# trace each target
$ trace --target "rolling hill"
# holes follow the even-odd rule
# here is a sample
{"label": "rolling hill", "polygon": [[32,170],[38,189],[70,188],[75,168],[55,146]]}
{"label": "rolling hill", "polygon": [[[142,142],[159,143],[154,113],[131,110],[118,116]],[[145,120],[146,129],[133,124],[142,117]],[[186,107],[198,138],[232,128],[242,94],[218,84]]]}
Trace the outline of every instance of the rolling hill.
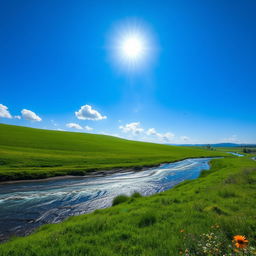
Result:
{"label": "rolling hill", "polygon": [[131,167],[139,169],[143,166],[150,166],[159,164],[165,162],[170,162],[192,157],[204,157],[225,155],[223,153],[186,147],[173,146],[127,140],[110,136],[85,133],[68,132],[38,129],[2,124],[0,124],[0,181],[21,179],[44,178],[62,175],[82,175],[89,171],[104,170],[125,167]]}

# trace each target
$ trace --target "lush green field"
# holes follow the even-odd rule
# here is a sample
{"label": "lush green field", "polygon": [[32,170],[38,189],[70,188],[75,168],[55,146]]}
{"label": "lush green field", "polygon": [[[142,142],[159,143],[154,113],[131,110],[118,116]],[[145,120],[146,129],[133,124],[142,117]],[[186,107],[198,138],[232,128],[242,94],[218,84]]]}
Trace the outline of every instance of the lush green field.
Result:
{"label": "lush green field", "polygon": [[230,152],[241,153],[242,155],[243,148],[241,147],[222,147],[224,148],[220,147],[219,148],[215,148],[216,150],[221,151]]}
{"label": "lush green field", "polygon": [[244,152],[245,147],[225,147],[223,148],[215,148],[216,150],[224,152],[233,152],[241,154],[248,156],[252,156],[256,155],[256,148],[254,147],[246,147],[246,151],[252,151],[250,152]]}
{"label": "lush green field", "polygon": [[[94,256],[123,255],[165,256],[186,255],[230,255],[235,252],[232,242],[233,235],[244,235],[248,238],[251,254],[239,248],[240,254],[236,253],[231,255],[253,255],[255,245],[256,231],[256,162],[246,157],[231,157],[222,159],[213,160],[211,170],[202,172],[201,177],[195,180],[185,182],[168,191],[148,197],[131,197],[127,201],[104,210],[97,210],[91,214],[73,217],[62,223],[42,226],[36,233],[24,238],[16,238],[0,246],[0,256],[10,256],[78,256],[90,255]],[[122,202],[124,200],[116,200],[115,204]]]}
{"label": "lush green field", "polygon": [[41,178],[68,174],[73,175],[79,175],[91,171],[102,169],[109,169],[121,167],[133,167],[150,166],[165,162],[170,162],[190,157],[201,157],[223,155],[223,153],[200,149],[185,147],[181,147],[131,141],[109,136],[92,134],[54,131],[15,126],[0,124],[0,181],[7,180]]}

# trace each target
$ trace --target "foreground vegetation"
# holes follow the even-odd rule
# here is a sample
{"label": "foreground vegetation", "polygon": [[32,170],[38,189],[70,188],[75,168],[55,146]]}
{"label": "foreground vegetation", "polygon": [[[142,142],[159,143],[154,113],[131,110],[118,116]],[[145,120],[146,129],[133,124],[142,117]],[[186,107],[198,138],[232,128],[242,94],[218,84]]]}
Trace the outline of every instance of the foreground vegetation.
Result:
{"label": "foreground vegetation", "polygon": [[44,178],[62,175],[82,175],[90,171],[101,170],[105,170],[123,167],[132,167],[138,169],[144,166],[150,166],[159,164],[165,162],[170,162],[191,157],[201,157],[226,155],[221,152],[213,152],[204,149],[172,146],[134,141],[126,140],[110,136],[81,133],[54,131],[0,124],[0,181],[23,179]]}
{"label": "foreground vegetation", "polygon": [[[70,218],[62,223],[42,226],[36,233],[24,238],[15,238],[10,242],[0,245],[0,256],[8,256],[56,256],[78,256],[86,255],[90,256],[127,255],[161,256],[190,255],[254,255],[256,234],[256,198],[255,194],[256,188],[256,162],[248,157],[232,157],[213,160],[211,170],[203,171],[199,179],[184,182],[170,190],[148,197],[141,197],[136,193],[130,198],[120,197],[114,201],[115,206],[102,210],[96,210],[94,213]],[[235,235],[245,235],[243,247],[240,248],[238,237],[232,242]]]}

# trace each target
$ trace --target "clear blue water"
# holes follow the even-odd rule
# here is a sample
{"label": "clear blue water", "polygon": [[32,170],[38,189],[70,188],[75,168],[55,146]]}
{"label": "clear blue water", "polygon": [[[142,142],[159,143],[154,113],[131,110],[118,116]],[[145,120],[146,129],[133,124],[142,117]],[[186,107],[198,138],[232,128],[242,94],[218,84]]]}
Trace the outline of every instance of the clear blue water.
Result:
{"label": "clear blue water", "polygon": [[3,184],[0,185],[0,240],[3,241],[14,235],[26,235],[39,226],[48,223],[56,223],[62,221],[69,216],[78,215],[94,211],[94,210],[111,206],[113,198],[118,195],[123,194],[131,195],[135,190],[145,196],[164,191],[185,180],[197,178],[202,170],[209,169],[209,164],[210,158],[199,158],[197,159],[189,159],[173,163],[166,164],[153,168],[138,172],[130,171],[102,176],[86,177],[76,177],[44,181],[36,181],[15,183]]}
{"label": "clear blue water", "polygon": [[232,154],[236,156],[243,157],[245,155],[233,152],[226,152]]}

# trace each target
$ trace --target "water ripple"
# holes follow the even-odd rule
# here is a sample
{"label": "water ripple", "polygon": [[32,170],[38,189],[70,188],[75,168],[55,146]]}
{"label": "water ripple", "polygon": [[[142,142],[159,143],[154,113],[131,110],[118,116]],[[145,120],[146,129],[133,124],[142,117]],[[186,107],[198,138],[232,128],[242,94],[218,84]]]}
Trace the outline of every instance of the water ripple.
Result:
{"label": "water ripple", "polygon": [[135,191],[139,192],[143,195],[149,195],[166,190],[185,180],[197,178],[201,170],[205,169],[209,169],[209,158],[201,158],[196,159],[189,159],[173,163],[163,164],[158,167],[138,172],[125,172],[112,174],[104,176],[88,177],[78,177],[55,180],[26,182],[5,184],[0,185],[0,240],[5,240],[14,235],[24,235],[40,225],[47,223],[56,223],[61,221],[70,216],[91,212],[97,209],[109,207],[114,197],[120,194],[125,194],[130,195]]}

